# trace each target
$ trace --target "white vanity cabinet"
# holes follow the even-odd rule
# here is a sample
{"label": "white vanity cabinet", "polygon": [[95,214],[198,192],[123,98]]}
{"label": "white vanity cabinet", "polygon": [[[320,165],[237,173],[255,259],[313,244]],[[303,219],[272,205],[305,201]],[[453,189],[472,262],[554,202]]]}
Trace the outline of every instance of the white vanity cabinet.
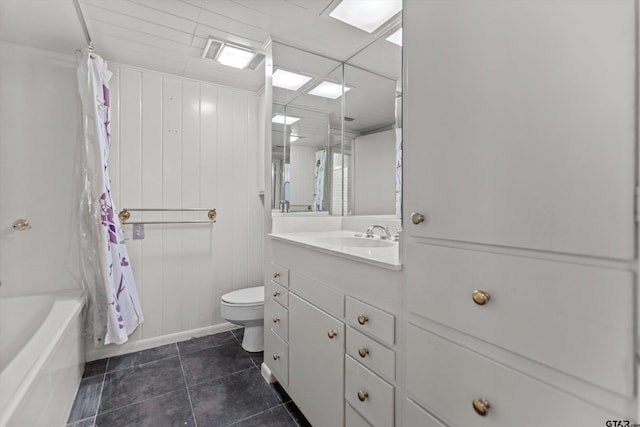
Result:
{"label": "white vanity cabinet", "polygon": [[[265,336],[265,355],[264,362],[314,427],[355,427],[362,426],[389,427],[401,425],[400,414],[397,410],[400,400],[398,377],[400,359],[397,355],[400,340],[397,335],[397,315],[401,306],[401,272],[355,262],[292,244],[273,241],[273,255],[278,265],[287,272],[289,286],[286,290],[272,281],[267,287],[267,299],[281,299],[278,303],[267,301],[265,307],[265,324],[270,323],[269,332]],[[286,341],[273,320],[274,312],[266,308],[271,304],[277,304],[276,311],[284,308],[280,303],[287,298],[288,332]],[[275,358],[269,353],[285,343],[288,350],[287,366],[283,366],[284,357]]]}
{"label": "white vanity cabinet", "polygon": [[637,338],[638,289],[635,210],[637,105],[637,0],[593,1],[405,0],[403,16],[405,83],[404,92],[404,211],[403,226],[404,302],[401,330],[405,340],[402,385],[403,425],[428,427],[605,425],[619,419],[622,426],[639,422]]}

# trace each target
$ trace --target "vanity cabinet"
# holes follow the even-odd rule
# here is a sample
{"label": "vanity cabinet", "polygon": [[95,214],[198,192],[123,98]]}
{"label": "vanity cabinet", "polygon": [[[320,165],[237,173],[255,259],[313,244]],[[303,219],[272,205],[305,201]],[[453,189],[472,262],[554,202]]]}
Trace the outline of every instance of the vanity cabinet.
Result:
{"label": "vanity cabinet", "polygon": [[[272,281],[267,287],[266,297],[270,300],[288,301],[288,332],[286,341],[271,317],[278,315],[265,308],[265,323],[272,323],[265,337],[265,355],[264,362],[314,427],[364,426],[389,427],[401,424],[397,408],[399,401],[398,386],[399,358],[397,354],[399,340],[396,333],[397,313],[400,308],[400,272],[386,270],[341,259],[337,257],[279,242],[274,244],[274,256],[277,262],[288,274],[289,286],[286,290]],[[274,359],[271,353],[284,344],[288,347],[287,367],[283,366],[284,357]],[[279,303],[269,301],[267,305],[277,304],[276,311],[285,308]]]}
{"label": "vanity cabinet", "polygon": [[638,0],[576,2],[561,0],[550,2],[404,0],[404,62],[407,78],[404,89],[404,201],[407,213],[403,219],[404,300],[402,330],[405,341],[401,394],[404,425],[425,427],[606,425],[609,419],[632,425],[639,422],[637,340],[638,291],[635,210],[636,159],[634,130],[637,125],[636,80]]}

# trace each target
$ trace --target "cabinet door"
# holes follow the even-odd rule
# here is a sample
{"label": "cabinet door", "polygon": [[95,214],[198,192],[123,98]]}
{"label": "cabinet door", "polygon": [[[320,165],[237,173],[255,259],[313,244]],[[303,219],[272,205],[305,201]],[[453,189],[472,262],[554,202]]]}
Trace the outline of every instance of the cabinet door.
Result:
{"label": "cabinet door", "polygon": [[[635,70],[634,26],[634,0],[556,1],[497,1],[405,0],[403,25],[405,70],[404,113],[405,231],[414,236],[625,259],[634,257],[634,186]],[[425,221],[415,226],[408,218],[412,211],[424,214]]]}
{"label": "cabinet door", "polygon": [[344,324],[331,316],[293,294],[290,294],[289,307],[290,326],[289,331],[289,379],[291,396],[306,417],[314,427],[335,427],[344,425],[344,394],[343,390],[344,376],[344,365],[343,361],[345,334]]}

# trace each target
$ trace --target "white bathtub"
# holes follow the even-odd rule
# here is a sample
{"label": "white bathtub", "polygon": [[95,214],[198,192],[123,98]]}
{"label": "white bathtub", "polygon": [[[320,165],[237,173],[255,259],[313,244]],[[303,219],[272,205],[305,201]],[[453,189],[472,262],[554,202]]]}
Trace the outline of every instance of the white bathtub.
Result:
{"label": "white bathtub", "polygon": [[81,311],[85,301],[82,291],[63,291],[52,293],[0,299],[0,427],[11,426],[61,426],[65,424],[81,379],[84,360],[84,346],[82,338]]}

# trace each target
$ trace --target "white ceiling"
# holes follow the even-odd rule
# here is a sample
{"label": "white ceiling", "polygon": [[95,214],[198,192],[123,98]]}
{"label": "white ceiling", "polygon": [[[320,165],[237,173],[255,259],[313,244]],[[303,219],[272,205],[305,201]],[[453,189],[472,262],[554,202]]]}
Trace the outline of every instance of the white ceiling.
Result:
{"label": "white ceiling", "polygon": [[[255,70],[237,70],[200,57],[207,40],[212,37],[260,49],[269,38],[284,44],[340,61],[350,59],[350,63],[397,80],[400,76],[401,49],[379,36],[388,34],[400,24],[389,26],[371,35],[322,14],[334,0],[80,0],[80,6],[97,53],[109,60],[186,77],[259,92],[264,84],[264,65]],[[72,0],[0,0],[0,40],[69,54],[87,45]],[[321,77],[339,63],[321,58],[283,46],[274,50],[274,63],[293,71],[305,71]],[[362,94],[375,91],[375,77],[352,83],[358,88],[350,92],[347,99],[352,98],[352,112],[359,113],[355,101],[371,108],[359,115],[361,119],[368,117],[368,122],[361,121],[359,130],[373,128],[383,122],[374,117],[376,109]],[[328,112],[335,110],[333,103],[313,97],[312,108]],[[281,101],[293,98],[297,94],[276,92],[276,98],[282,97]],[[372,43],[368,49],[360,51]]]}

